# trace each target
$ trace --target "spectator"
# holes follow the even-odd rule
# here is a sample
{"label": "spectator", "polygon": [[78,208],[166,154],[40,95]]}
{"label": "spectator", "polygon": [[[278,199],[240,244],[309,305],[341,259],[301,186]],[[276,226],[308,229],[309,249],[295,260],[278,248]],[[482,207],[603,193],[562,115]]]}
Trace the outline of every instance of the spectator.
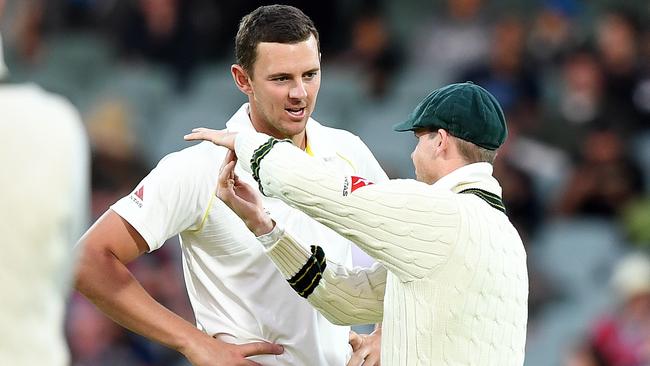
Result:
{"label": "spectator", "polygon": [[592,132],[587,136],[583,146],[581,160],[575,169],[562,194],[556,209],[560,215],[595,215],[610,218],[616,217],[626,205],[643,192],[643,180],[640,169],[626,156],[623,144],[619,136],[608,130],[598,130]]}
{"label": "spectator", "polygon": [[602,355],[607,364],[613,366],[640,366],[647,365],[650,361],[650,260],[645,253],[636,253],[629,255],[621,260],[617,266],[611,280],[617,298],[620,302],[611,314],[604,315],[596,323],[590,336],[596,353]]}

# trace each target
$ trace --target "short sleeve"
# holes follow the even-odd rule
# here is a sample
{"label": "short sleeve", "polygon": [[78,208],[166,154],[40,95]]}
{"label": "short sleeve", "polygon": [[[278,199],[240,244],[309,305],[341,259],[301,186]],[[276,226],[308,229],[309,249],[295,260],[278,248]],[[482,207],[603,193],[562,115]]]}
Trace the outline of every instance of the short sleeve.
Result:
{"label": "short sleeve", "polygon": [[216,186],[218,167],[224,157],[207,159],[202,155],[198,160],[194,155],[201,152],[199,148],[195,147],[171,154],[162,159],[156,168],[151,171],[136,187],[132,192],[110,207],[136,229],[148,244],[150,251],[160,248],[167,239],[181,232],[189,230],[197,230],[207,209],[208,204]]}

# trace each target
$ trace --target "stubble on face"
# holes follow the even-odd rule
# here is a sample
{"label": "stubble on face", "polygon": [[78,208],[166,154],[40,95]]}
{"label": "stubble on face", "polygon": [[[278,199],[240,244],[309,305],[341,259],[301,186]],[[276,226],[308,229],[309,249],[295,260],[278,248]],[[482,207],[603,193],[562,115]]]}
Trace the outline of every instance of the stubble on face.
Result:
{"label": "stubble on face", "polygon": [[432,184],[438,179],[436,175],[434,166],[435,162],[435,135],[431,132],[424,130],[418,130],[414,132],[416,137],[419,139],[415,149],[412,154],[412,159],[415,170],[416,179],[421,182]]}
{"label": "stubble on face", "polygon": [[251,119],[255,128],[259,131],[266,133],[278,138],[291,138],[296,143],[304,143],[305,126],[314,108],[320,84],[320,59],[316,39],[312,36],[305,41],[294,44],[271,43],[265,42],[259,44],[257,48],[257,58],[253,68],[253,78],[251,78],[252,92],[249,98],[251,105]]}

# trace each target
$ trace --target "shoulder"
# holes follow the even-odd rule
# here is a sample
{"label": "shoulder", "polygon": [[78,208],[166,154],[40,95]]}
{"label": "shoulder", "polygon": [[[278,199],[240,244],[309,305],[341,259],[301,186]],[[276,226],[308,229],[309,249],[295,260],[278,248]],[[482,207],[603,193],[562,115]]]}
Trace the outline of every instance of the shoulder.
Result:
{"label": "shoulder", "polygon": [[21,86],[17,86],[17,90],[20,90],[20,98],[24,100],[25,103],[30,103],[39,106],[31,111],[41,111],[53,117],[60,118],[76,122],[80,120],[80,116],[77,110],[68,99],[60,95],[49,92],[43,89],[39,86],[35,84],[26,84]]}
{"label": "shoulder", "polygon": [[65,134],[77,134],[83,130],[80,114],[70,101],[63,96],[46,91],[36,84],[29,83],[23,84],[10,85],[2,88],[3,99],[12,104],[7,108],[18,110],[21,116],[20,120],[25,128],[36,128],[48,130],[52,130],[58,136]]}
{"label": "shoulder", "polygon": [[185,177],[195,177],[197,178],[216,177],[222,162],[226,155],[227,149],[213,144],[205,141],[176,152],[171,153],[162,158],[157,165],[154,171],[166,171],[170,174],[178,178]]}
{"label": "shoulder", "polygon": [[322,138],[327,139],[331,142],[336,142],[337,144],[340,144],[342,140],[345,143],[359,143],[361,142],[360,138],[356,135],[346,130],[325,126],[314,120],[314,128],[319,134]]}
{"label": "shoulder", "polygon": [[48,150],[48,156],[41,156],[40,159],[56,159],[65,156],[69,158],[71,152],[75,154],[87,154],[88,147],[86,133],[79,112],[66,98],[46,91],[35,84],[27,83],[25,84],[14,84],[0,85],[0,111],[4,136],[11,136],[30,135],[30,140],[21,142],[25,151],[29,145],[40,153],[44,149]]}

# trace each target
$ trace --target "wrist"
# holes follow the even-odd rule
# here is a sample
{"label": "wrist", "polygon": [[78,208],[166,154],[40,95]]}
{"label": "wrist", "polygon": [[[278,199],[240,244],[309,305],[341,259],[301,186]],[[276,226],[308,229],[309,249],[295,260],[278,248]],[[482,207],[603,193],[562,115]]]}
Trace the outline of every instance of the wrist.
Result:
{"label": "wrist", "polygon": [[267,234],[271,232],[275,226],[275,222],[267,215],[265,214],[257,218],[254,223],[252,223],[249,227],[251,231],[257,237]]}
{"label": "wrist", "polygon": [[205,333],[196,328],[192,327],[187,329],[187,331],[183,331],[176,333],[176,338],[174,343],[171,348],[184,355],[188,355],[191,351],[192,347],[197,344],[197,339],[200,339],[202,337],[210,337]]}

